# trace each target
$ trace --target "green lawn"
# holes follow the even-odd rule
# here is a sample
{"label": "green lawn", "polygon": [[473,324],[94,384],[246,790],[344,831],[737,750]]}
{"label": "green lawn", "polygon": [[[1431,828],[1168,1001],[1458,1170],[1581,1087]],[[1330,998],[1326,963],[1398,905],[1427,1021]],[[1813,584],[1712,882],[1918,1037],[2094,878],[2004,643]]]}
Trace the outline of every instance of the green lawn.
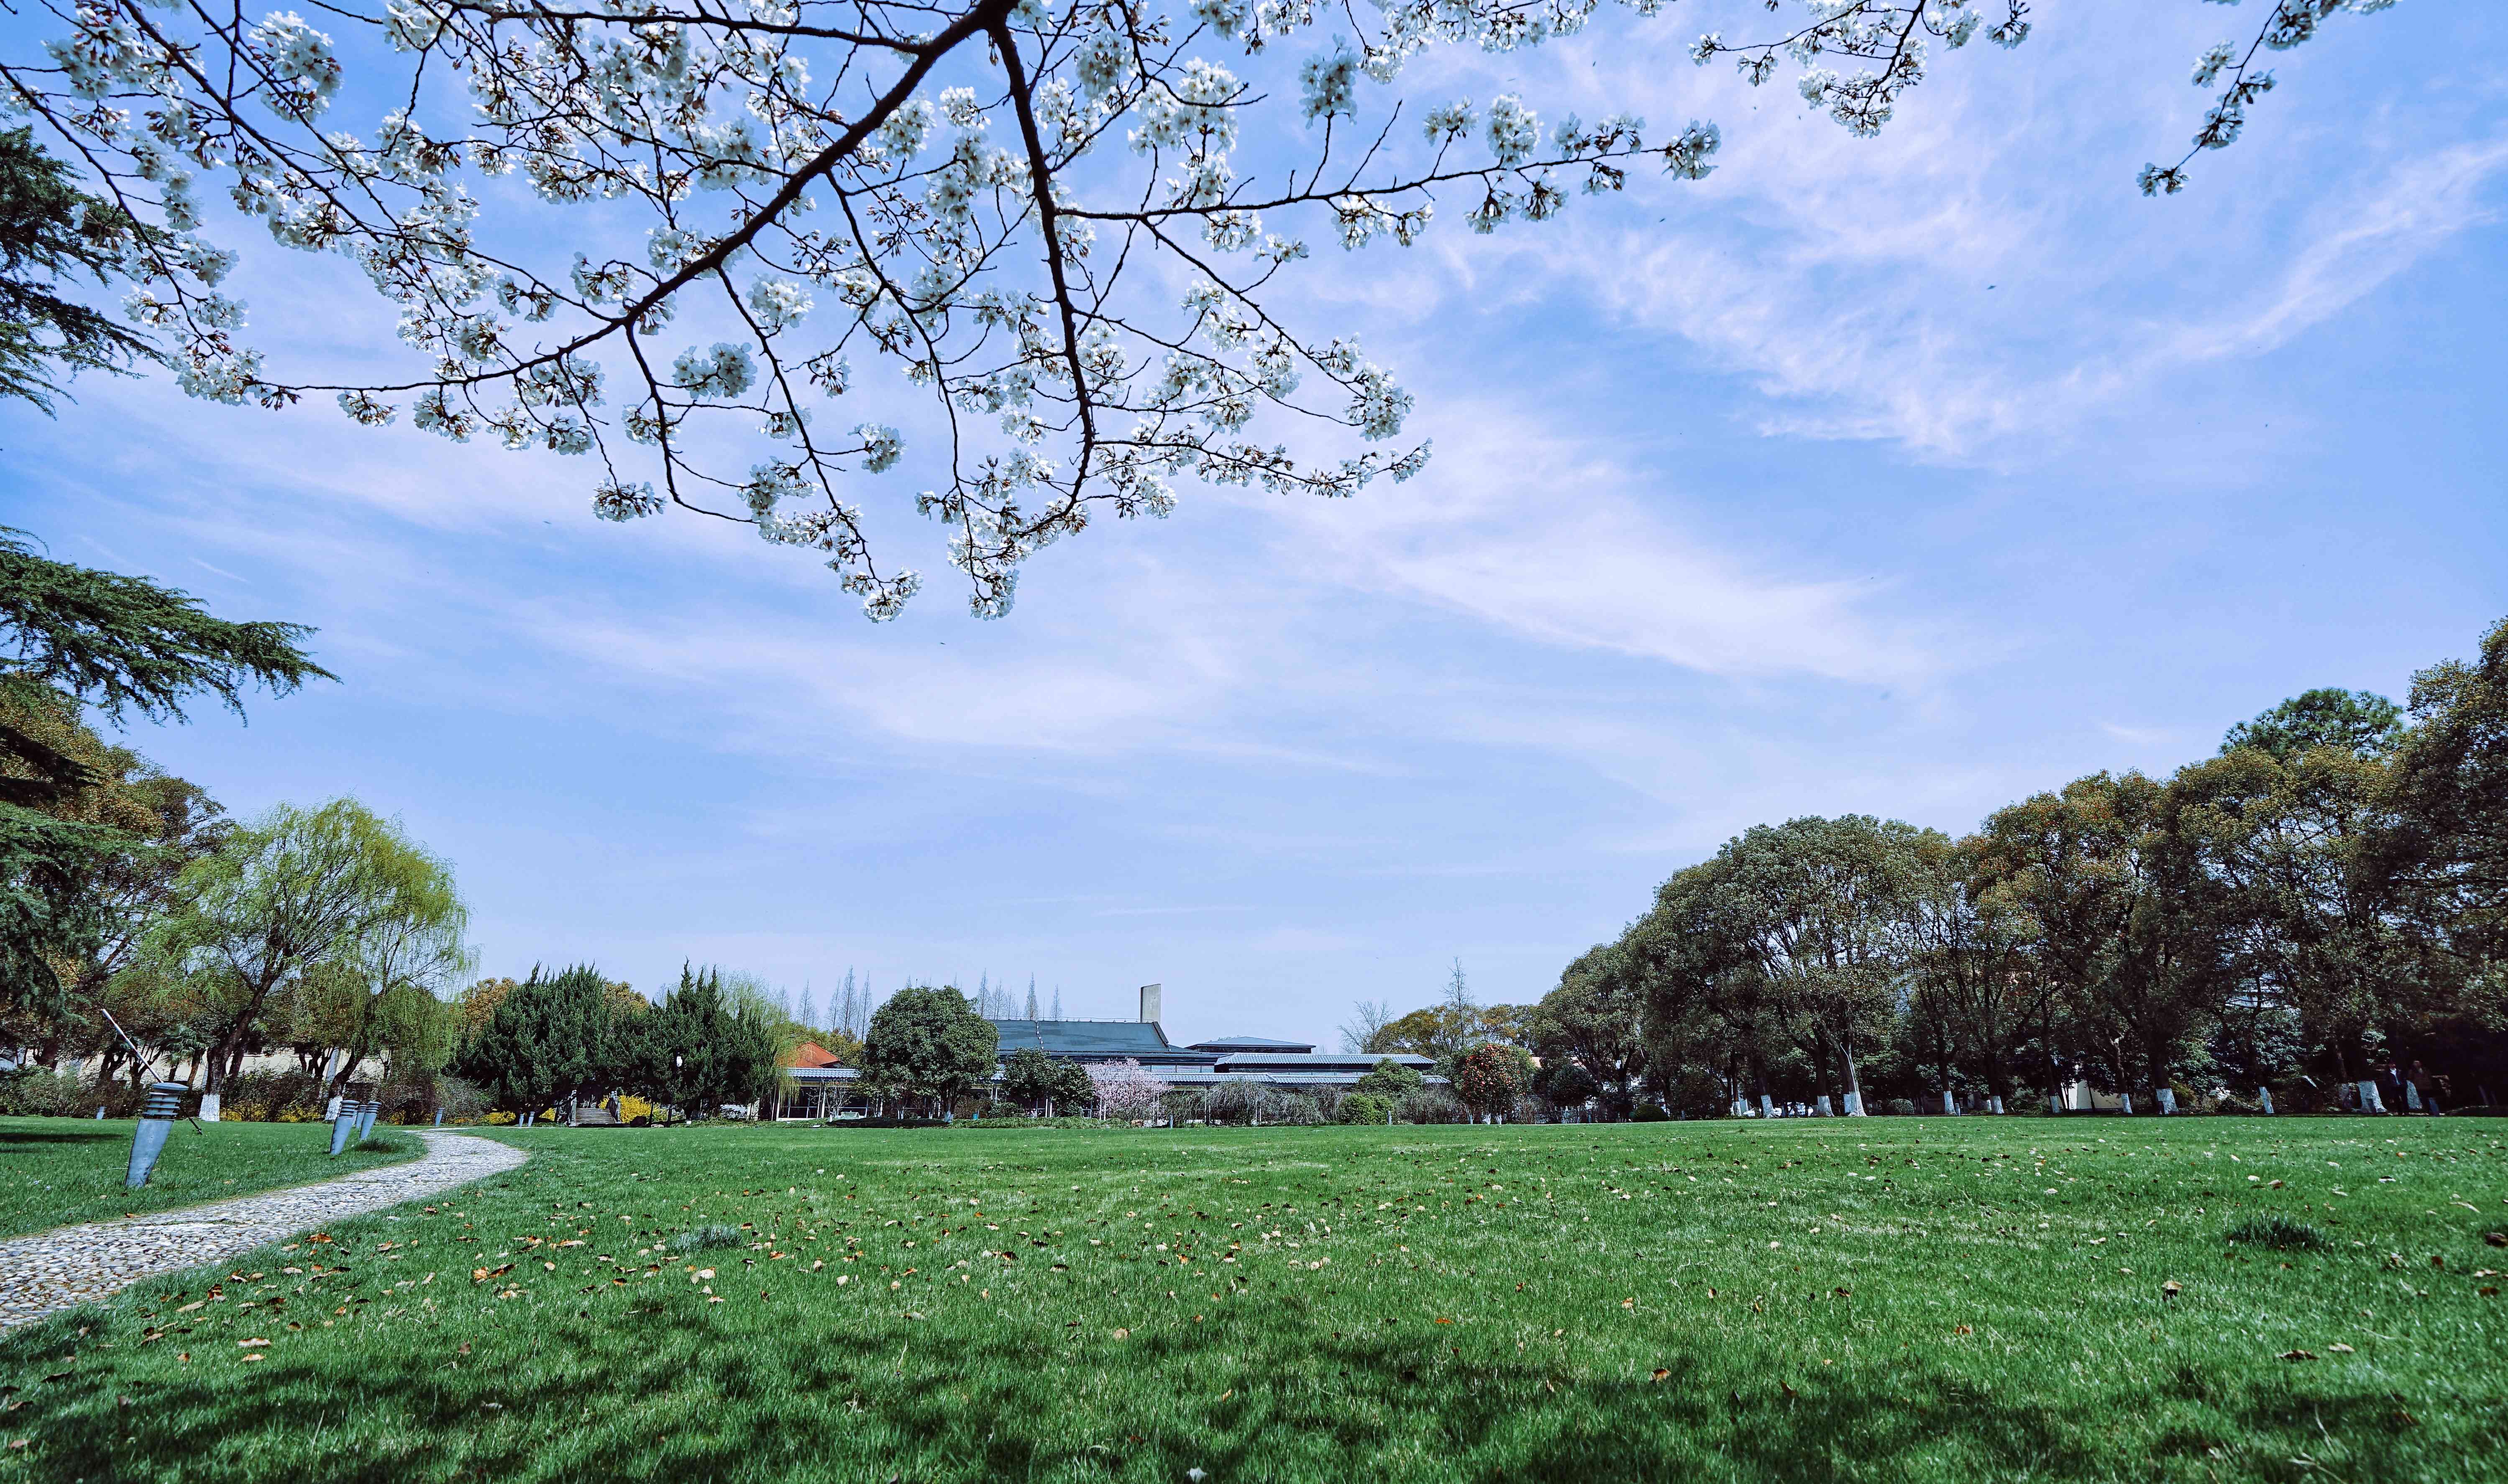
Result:
{"label": "green lawn", "polygon": [[404,1136],[401,1155],[345,1152],[336,1160],[328,1157],[330,1125],[210,1123],[176,1122],[148,1185],[134,1192],[124,1189],[134,1121],[0,1117],[0,1237],[16,1236],[78,1222],[167,1209],[318,1179],[417,1156],[419,1140]]}
{"label": "green lawn", "polygon": [[[0,1343],[11,1410],[0,1417],[0,1473],[64,1479],[1189,1480],[1700,1480],[2332,1479],[2360,1483],[2508,1477],[2508,1309],[2485,1232],[2508,1227],[2508,1124],[2496,1121],[1986,1119],[1565,1127],[1216,1131],[502,1131],[533,1162],[428,1210],[362,1220],[189,1282],[173,1281]],[[2305,1221],[2327,1243],[2317,1250],[2227,1243],[2228,1229],[2267,1212]],[[667,1239],[719,1223],[738,1240],[680,1256]]]}

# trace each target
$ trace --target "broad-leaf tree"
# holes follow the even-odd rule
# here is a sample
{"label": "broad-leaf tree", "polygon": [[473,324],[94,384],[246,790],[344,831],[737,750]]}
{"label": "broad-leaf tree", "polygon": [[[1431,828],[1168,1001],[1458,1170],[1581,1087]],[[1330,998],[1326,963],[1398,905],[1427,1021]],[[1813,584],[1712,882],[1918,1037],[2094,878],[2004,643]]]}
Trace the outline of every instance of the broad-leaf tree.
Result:
{"label": "broad-leaf tree", "polygon": [[[1644,986],[1641,960],[1616,945],[1600,945],[1568,963],[1557,986],[1531,1009],[1529,1019],[1533,1046],[1547,1071],[1564,1063],[1577,1066],[1616,1118],[1628,1115],[1638,1081],[1646,1071],[1649,1049],[1644,1022]],[[1569,1104],[1585,1099],[1562,1095],[1578,1090],[1552,1077],[1553,1098]]]}
{"label": "broad-leaf tree", "polygon": [[2095,774],[1998,811],[1984,823],[1980,870],[2006,899],[2028,911],[2037,925],[2039,969],[2064,987],[2076,1035],[2122,1090],[2144,1089],[2165,1108],[2177,1065],[2193,1049],[2223,993],[2229,910],[2221,886],[2204,870],[2198,843],[2179,816],[2185,799],[2158,781],[2130,770],[2122,775]]}
{"label": "broad-leaf tree", "polygon": [[929,1099],[940,1109],[995,1074],[1000,1034],[955,987],[908,985],[890,997],[871,1017],[865,1042],[865,1073],[874,1081],[904,1096]]}
{"label": "broad-leaf tree", "polygon": [[1908,923],[1923,853],[1941,840],[1937,833],[1861,815],[1832,819],[1806,817],[1779,826],[1756,826],[1723,847],[1718,856],[1724,922],[1756,972],[1778,1022],[1838,1075],[1842,1112],[1864,1113],[1858,1056],[1875,1046],[1887,1025],[1899,981],[1915,960]]}
{"label": "broad-leaf tree", "polygon": [[357,963],[382,939],[407,931],[434,933],[461,914],[447,865],[411,841],[398,825],[345,798],[309,810],[282,804],[229,835],[217,850],[188,865],[173,883],[169,914],[151,934],[149,952],[211,1002],[217,1022],[207,1087],[214,1092],[239,1069],[271,997],[322,963]]}

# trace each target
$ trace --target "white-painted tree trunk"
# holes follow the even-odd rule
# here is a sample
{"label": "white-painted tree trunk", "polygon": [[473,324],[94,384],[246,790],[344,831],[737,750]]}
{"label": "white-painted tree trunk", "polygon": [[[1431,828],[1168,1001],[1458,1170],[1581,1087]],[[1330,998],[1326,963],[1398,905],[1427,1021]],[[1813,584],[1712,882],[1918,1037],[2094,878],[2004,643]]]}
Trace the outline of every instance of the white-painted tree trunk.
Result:
{"label": "white-painted tree trunk", "polygon": [[203,1122],[215,1122],[220,1120],[221,1093],[210,1092],[203,1094],[198,1118]]}
{"label": "white-painted tree trunk", "polygon": [[2259,1087],[2260,1098],[2263,1113],[2268,1116],[2275,1116],[2275,1109],[2270,1092],[2268,1087]]}
{"label": "white-painted tree trunk", "polygon": [[2381,1113],[2385,1111],[2378,1086],[2374,1079],[2361,1080],[2357,1085],[2360,1096],[2361,1111]]}
{"label": "white-painted tree trunk", "polygon": [[324,1115],[325,1122],[335,1121],[339,1115],[340,1109],[343,1099],[341,1095],[335,1094],[328,1098]]}
{"label": "white-painted tree trunk", "polygon": [[1822,1094],[1817,1096],[1816,1103],[1816,1110],[1818,1115],[1823,1117],[1833,1116],[1830,1094]]}
{"label": "white-painted tree trunk", "polygon": [[1849,1117],[1861,1117],[1866,1115],[1860,1091],[1849,1091],[1844,1094],[1845,1102],[1845,1114]]}
{"label": "white-painted tree trunk", "polygon": [[2161,1087],[2155,1090],[2155,1096],[2162,1116],[2172,1115],[2178,1112],[2172,1087]]}
{"label": "white-painted tree trunk", "polygon": [[1989,1110],[1994,1115],[2002,1115],[2005,1111],[2004,1100],[1999,1094],[1989,1098],[1988,1102]]}
{"label": "white-painted tree trunk", "polygon": [[2123,1116],[2132,1117],[2132,1105],[2129,1093],[2120,1093],[2121,1109]]}
{"label": "white-painted tree trunk", "polygon": [[1760,1118],[1765,1119],[1771,1119],[1775,1116],[1772,1096],[1763,1092],[1759,1096]]}
{"label": "white-painted tree trunk", "polygon": [[1953,1093],[1946,1089],[1941,1093],[1943,1114],[1950,1115],[1957,1113]]}
{"label": "white-painted tree trunk", "polygon": [[2408,1110],[2414,1112],[2423,1111],[2423,1103],[2417,1087],[2407,1081],[2403,1087]]}

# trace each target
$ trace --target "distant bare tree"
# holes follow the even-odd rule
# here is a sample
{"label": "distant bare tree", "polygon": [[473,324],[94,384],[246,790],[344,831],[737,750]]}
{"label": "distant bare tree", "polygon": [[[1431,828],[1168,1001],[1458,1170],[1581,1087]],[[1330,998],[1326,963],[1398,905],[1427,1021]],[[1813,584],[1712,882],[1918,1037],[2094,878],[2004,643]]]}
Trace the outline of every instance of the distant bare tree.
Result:
{"label": "distant bare tree", "polygon": [[1381,1000],[1361,1000],[1354,1003],[1352,1019],[1339,1027],[1343,1052],[1349,1054],[1361,1054],[1369,1049],[1369,1043],[1393,1018],[1388,1002]]}

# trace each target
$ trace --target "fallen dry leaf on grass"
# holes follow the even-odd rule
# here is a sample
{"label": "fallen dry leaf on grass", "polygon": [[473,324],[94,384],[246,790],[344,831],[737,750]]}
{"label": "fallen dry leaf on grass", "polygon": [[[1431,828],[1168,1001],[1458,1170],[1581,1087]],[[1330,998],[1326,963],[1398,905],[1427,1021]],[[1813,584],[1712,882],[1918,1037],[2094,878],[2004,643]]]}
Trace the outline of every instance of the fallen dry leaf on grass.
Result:
{"label": "fallen dry leaf on grass", "polygon": [[2303,1349],[2296,1349],[2282,1353],[2278,1357],[2286,1360],[2310,1360],[2318,1358],[2313,1353]]}
{"label": "fallen dry leaf on grass", "polygon": [[1656,1368],[1650,1374],[1650,1380],[1658,1383],[1668,1379],[1672,1375],[1668,1368]]}

